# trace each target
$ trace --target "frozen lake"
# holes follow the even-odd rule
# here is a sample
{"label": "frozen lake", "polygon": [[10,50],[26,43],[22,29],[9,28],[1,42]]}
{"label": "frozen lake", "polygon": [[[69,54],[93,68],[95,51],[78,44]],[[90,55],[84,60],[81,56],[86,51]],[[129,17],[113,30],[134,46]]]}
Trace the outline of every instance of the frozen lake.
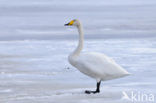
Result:
{"label": "frozen lake", "polygon": [[[58,0],[0,0],[0,103],[59,103],[57,102],[66,103],[96,103],[94,102],[103,103],[103,102],[110,103],[131,103],[132,101],[122,98],[126,92],[130,96],[133,91],[136,95],[149,94],[156,96],[156,52],[156,0],[64,0],[66,1]],[[77,45],[77,32],[75,28],[69,27],[64,27],[64,24],[73,19],[80,19],[83,24],[85,35],[85,46],[84,51],[92,51],[104,53],[112,58],[129,72],[133,74],[132,75],[119,79],[103,82],[101,86],[101,93],[93,95],[94,94],[88,95],[84,94],[84,90],[89,89],[95,89],[96,81],[82,74],[68,63],[67,58],[68,56]],[[150,103],[150,101],[143,101],[146,102]]]}
{"label": "frozen lake", "polygon": [[68,0],[65,1],[59,0],[13,0],[13,1],[7,0],[0,0],[0,40],[14,40],[37,39],[59,39],[66,38],[70,39],[75,38],[75,30],[72,28],[67,28],[63,25],[73,19],[78,19],[82,21],[84,27],[86,38],[124,38],[128,37],[132,38],[149,37],[156,37],[155,32],[156,34],[156,13],[154,13],[156,10],[156,1],[154,0],[96,0],[76,0],[78,1]]}
{"label": "frozen lake", "polygon": [[63,102],[67,103],[72,102],[83,102],[81,103],[95,102],[97,101],[103,103],[103,101],[107,101],[107,103],[111,103],[116,102],[123,103],[122,96],[122,92],[125,91],[129,93],[132,91],[138,91],[142,93],[149,93],[156,94],[156,85],[155,81],[156,75],[155,76],[156,58],[156,37],[151,39],[115,39],[87,40],[85,43],[85,47],[84,51],[92,51],[101,52],[111,57],[128,71],[133,74],[124,78],[103,82],[101,86],[101,93],[88,95],[84,94],[84,89],[95,89],[96,81],[82,74],[77,70],[69,65],[67,61],[67,57],[70,52],[74,49],[77,44],[77,42],[73,40],[57,40],[45,41],[41,40],[37,41],[1,41],[0,44],[0,102],[5,103],[41,103],[45,102],[47,103],[51,102],[52,103]]}

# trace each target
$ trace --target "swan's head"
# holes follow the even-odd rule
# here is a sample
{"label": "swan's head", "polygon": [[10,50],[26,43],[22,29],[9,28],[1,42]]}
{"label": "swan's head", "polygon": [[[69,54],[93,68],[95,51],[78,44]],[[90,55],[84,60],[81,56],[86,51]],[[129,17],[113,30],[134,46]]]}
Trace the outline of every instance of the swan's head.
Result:
{"label": "swan's head", "polygon": [[79,26],[81,24],[79,20],[75,19],[71,21],[68,23],[64,25],[66,26]]}

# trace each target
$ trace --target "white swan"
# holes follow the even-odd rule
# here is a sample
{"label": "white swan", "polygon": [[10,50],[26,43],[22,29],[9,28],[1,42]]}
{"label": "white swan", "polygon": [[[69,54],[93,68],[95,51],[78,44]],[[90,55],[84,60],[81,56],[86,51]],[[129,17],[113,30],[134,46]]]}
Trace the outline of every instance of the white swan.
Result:
{"label": "white swan", "polygon": [[105,55],[101,53],[92,52],[82,53],[81,52],[82,48],[83,49],[84,36],[81,22],[78,20],[76,19],[71,21],[68,23],[64,25],[67,26],[76,26],[78,28],[79,36],[79,43],[77,47],[74,52],[69,55],[68,59],[70,64],[75,67],[81,72],[93,78],[95,78],[97,82],[97,86],[96,91],[89,91],[87,90],[84,92],[88,94],[93,93],[99,93],[100,91],[100,85],[101,81],[109,80],[125,76],[129,75],[129,73],[111,59]]}

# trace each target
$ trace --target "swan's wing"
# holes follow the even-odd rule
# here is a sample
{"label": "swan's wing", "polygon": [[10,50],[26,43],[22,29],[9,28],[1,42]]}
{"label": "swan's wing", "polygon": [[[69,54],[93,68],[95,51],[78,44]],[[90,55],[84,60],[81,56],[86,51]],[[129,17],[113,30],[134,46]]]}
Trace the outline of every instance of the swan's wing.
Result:
{"label": "swan's wing", "polygon": [[88,75],[92,75],[94,77],[99,76],[104,79],[109,79],[113,78],[112,79],[116,77],[120,77],[125,75],[129,73],[125,70],[112,59],[101,53],[96,53],[92,52],[94,53],[84,53],[80,55],[77,61],[78,63],[76,64],[78,64],[77,68],[84,73]]}

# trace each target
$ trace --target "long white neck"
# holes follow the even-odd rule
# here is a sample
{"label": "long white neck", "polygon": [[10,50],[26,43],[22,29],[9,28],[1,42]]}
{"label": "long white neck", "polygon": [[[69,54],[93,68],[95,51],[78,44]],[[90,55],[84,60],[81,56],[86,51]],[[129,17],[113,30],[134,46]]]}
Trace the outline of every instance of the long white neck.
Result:
{"label": "long white neck", "polygon": [[79,34],[79,43],[77,47],[72,54],[72,56],[78,56],[83,48],[84,37],[82,25],[81,24],[77,26]]}

